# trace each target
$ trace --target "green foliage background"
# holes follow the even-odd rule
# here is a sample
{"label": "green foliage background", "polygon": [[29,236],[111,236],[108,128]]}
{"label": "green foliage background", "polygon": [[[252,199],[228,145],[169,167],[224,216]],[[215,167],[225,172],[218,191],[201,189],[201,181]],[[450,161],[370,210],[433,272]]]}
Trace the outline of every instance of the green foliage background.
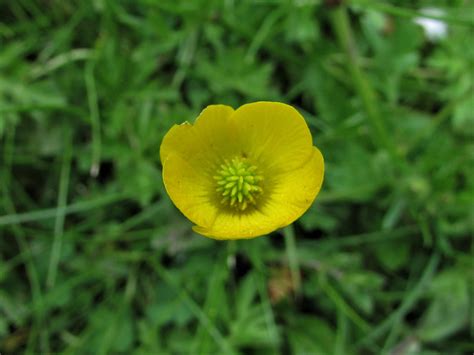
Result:
{"label": "green foliage background", "polygon": [[[462,354],[474,351],[472,234],[473,230],[474,154],[473,44],[474,7],[471,1],[398,1],[354,0],[338,6],[339,1],[291,0],[1,0],[0,13],[0,353],[20,353],[255,354]],[[258,100],[274,100],[292,104],[303,113],[326,160],[325,185],[313,206],[294,226],[268,236],[247,241],[217,242],[193,234],[190,224],[171,203],[163,188],[158,151],[163,135],[173,124],[193,120],[206,104],[221,103],[236,106]],[[443,9],[442,18],[449,26],[447,38],[431,42],[414,20],[425,6]]]}

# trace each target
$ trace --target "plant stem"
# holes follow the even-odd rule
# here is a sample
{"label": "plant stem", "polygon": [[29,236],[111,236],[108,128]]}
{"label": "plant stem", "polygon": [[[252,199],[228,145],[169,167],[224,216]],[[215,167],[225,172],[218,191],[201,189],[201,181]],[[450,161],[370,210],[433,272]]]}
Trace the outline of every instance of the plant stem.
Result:
{"label": "plant stem", "polygon": [[349,71],[356,91],[361,99],[372,129],[372,135],[376,144],[386,149],[395,161],[399,159],[394,145],[389,135],[379,111],[377,104],[377,97],[367,78],[359,65],[357,50],[353,37],[346,6],[342,4],[334,9],[332,15],[332,26],[341,47],[347,58],[347,67]]}
{"label": "plant stem", "polygon": [[296,247],[294,228],[292,224],[289,225],[283,229],[283,230],[288,261],[294,290],[295,290],[295,295],[299,289],[301,283],[300,270],[299,264]]}

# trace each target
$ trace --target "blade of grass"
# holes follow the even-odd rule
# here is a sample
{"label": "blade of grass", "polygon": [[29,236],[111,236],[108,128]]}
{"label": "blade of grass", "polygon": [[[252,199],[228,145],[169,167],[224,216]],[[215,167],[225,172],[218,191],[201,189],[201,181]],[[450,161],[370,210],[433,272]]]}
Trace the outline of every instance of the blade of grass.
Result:
{"label": "blade of grass", "polygon": [[377,146],[383,147],[391,156],[394,162],[398,162],[399,158],[395,146],[389,135],[379,111],[376,95],[369,81],[362,70],[359,64],[359,60],[356,46],[351,28],[346,6],[342,4],[334,9],[331,15],[333,29],[337,37],[340,46],[347,58],[347,68],[351,76],[354,87],[357,93],[361,99],[363,104],[372,129],[372,138]]}
{"label": "blade of grass", "polygon": [[[25,255],[25,266],[31,293],[31,302],[43,305],[43,297],[38,273],[34,263],[31,249],[23,231],[19,226],[13,225],[12,231],[20,250],[21,254]],[[4,167],[1,181],[3,189],[3,194],[4,209],[10,213],[15,213],[15,208],[10,192],[11,167],[14,154],[14,145],[15,127],[13,126],[6,131],[5,147],[4,152]],[[49,353],[49,341],[46,327],[42,326],[44,317],[43,310],[43,306],[33,312],[33,322],[27,344],[26,353],[33,353],[34,345],[38,331],[40,334],[40,345],[42,352]]]}
{"label": "blade of grass", "polygon": [[262,46],[266,39],[269,35],[272,29],[280,18],[284,15],[284,11],[281,9],[277,9],[268,15],[265,19],[260,27],[257,31],[253,39],[248,48],[246,53],[245,60],[250,61],[254,60],[259,50]]}
{"label": "blade of grass", "polygon": [[132,267],[132,270],[128,274],[127,281],[123,295],[123,300],[120,304],[115,314],[114,314],[112,323],[105,333],[103,338],[98,349],[97,350],[97,354],[101,355],[109,354],[113,351],[112,347],[118,336],[119,325],[124,320],[127,310],[130,306],[131,298],[135,291],[136,283],[135,285],[136,280],[134,276],[135,272]]}
{"label": "blade of grass", "polygon": [[51,251],[46,283],[48,287],[53,287],[55,283],[59,261],[61,252],[61,248],[64,229],[64,225],[66,213],[65,209],[67,201],[67,194],[69,183],[71,166],[72,150],[71,134],[68,128],[66,130],[64,142],[65,146],[62,162],[60,175],[59,190],[57,201],[57,205],[54,230],[54,238]]}
{"label": "blade of grass", "polygon": [[373,328],[369,334],[356,343],[356,347],[358,348],[374,341],[379,338],[397,323],[401,321],[406,314],[411,310],[422,295],[425,288],[434,275],[440,260],[439,254],[435,252],[431,256],[418,282],[404,299],[401,304],[388,318],[378,325]]}
{"label": "blade of grass", "polygon": [[344,355],[348,353],[345,349],[345,345],[347,341],[349,327],[348,329],[348,321],[347,317],[340,309],[337,313],[337,327],[336,340],[334,346],[334,355]]}
{"label": "blade of grass", "polygon": [[101,127],[99,111],[98,100],[94,75],[95,63],[91,60],[87,62],[85,70],[85,79],[89,109],[90,113],[90,119],[92,131],[92,161],[90,171],[90,175],[93,177],[97,177],[99,173],[100,168],[101,146],[101,136],[100,131]]}
{"label": "blade of grass", "polygon": [[265,318],[268,336],[271,339],[278,339],[278,332],[275,320],[275,317],[268,292],[267,286],[268,282],[264,274],[264,264],[260,256],[260,254],[254,243],[249,245],[249,253],[252,264],[256,271],[255,276],[255,280],[257,287],[260,299],[261,299],[263,309],[265,314]]}
{"label": "blade of grass", "polygon": [[406,226],[397,229],[389,230],[382,230],[374,232],[358,234],[358,235],[339,236],[336,238],[328,238],[317,242],[318,249],[338,249],[344,247],[348,247],[359,246],[364,244],[403,238],[414,234],[419,231],[419,226]]}
{"label": "blade of grass", "polygon": [[155,271],[176,293],[180,299],[184,302],[200,323],[206,330],[225,354],[236,354],[229,343],[206,315],[201,308],[191,297],[187,292],[174,281],[172,276],[168,273],[158,260],[153,259],[149,262]]}
{"label": "blade of grass", "polygon": [[[41,220],[55,218],[57,212],[57,208],[50,208],[36,211],[21,213],[12,213],[4,216],[0,216],[0,226],[18,224],[29,222],[33,222]],[[105,206],[127,198],[124,193],[115,193],[113,194],[107,195],[93,200],[80,202],[66,206],[64,206],[64,211],[65,215],[79,213]]]}
{"label": "blade of grass", "polygon": [[177,88],[181,85],[184,80],[195,55],[196,49],[198,45],[200,32],[199,28],[197,28],[192,30],[183,42],[179,49],[177,56],[177,62],[179,63],[179,67],[174,76],[172,80],[172,87]]}
{"label": "blade of grass", "polygon": [[366,333],[371,329],[371,325],[366,321],[351,307],[349,305],[339,293],[330,284],[327,280],[322,280],[319,284],[323,290],[332,301],[341,313],[342,313],[350,320],[361,330]]}
{"label": "blade of grass", "polygon": [[292,224],[284,228],[283,231],[285,241],[285,245],[287,257],[291,275],[293,286],[296,295],[300,287],[301,281],[299,262],[297,253],[294,228]]}
{"label": "blade of grass", "polygon": [[[266,288],[267,283],[263,276],[261,272],[257,272],[255,276],[255,280],[257,287],[259,296],[261,300],[264,313],[268,337],[270,339],[279,339],[278,332],[275,320],[275,316],[273,310],[270,300],[267,287]],[[275,351],[278,349],[274,349]]]}
{"label": "blade of grass", "polygon": [[[216,291],[222,287],[225,288],[221,283],[225,283],[232,271],[227,268],[222,267],[225,261],[228,250],[224,250],[217,258],[216,262],[214,265],[212,272],[209,276],[209,280],[205,302],[203,306],[203,311],[209,318],[211,322],[214,322],[217,317],[217,313],[220,307],[220,293]],[[191,351],[190,352],[194,354],[211,352],[210,348],[212,340],[209,336],[209,333],[204,328],[200,327],[199,328],[196,335],[193,340],[192,344],[190,347]]]}
{"label": "blade of grass", "polygon": [[0,114],[13,113],[29,112],[37,110],[52,111],[58,111],[67,113],[81,118],[84,114],[80,109],[70,106],[64,106],[60,104],[39,104],[21,105],[15,104],[9,105],[5,105],[3,102],[0,108]]}
{"label": "blade of grass", "polygon": [[78,49],[74,49],[66,53],[62,53],[51,59],[47,62],[43,64],[43,63],[32,68],[31,73],[32,79],[37,79],[68,64],[76,61],[87,60],[91,57],[91,50],[84,48],[80,48]]}

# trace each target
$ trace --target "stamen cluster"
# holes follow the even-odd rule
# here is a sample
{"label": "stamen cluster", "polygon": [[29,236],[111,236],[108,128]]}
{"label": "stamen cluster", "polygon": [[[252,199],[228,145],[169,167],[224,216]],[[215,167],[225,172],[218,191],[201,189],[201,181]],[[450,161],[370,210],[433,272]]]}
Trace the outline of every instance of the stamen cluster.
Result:
{"label": "stamen cluster", "polygon": [[243,211],[251,204],[255,205],[257,196],[262,193],[261,182],[263,181],[263,177],[257,174],[257,167],[249,163],[246,158],[236,157],[230,160],[225,160],[223,164],[220,165],[217,174],[214,178],[217,182],[217,186],[216,190],[222,197],[221,203],[235,208],[239,210]]}

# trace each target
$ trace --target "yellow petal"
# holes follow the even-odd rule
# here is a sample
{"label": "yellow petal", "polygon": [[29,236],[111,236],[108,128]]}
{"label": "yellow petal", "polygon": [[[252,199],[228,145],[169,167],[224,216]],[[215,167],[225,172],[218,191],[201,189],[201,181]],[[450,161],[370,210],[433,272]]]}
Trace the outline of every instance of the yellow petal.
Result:
{"label": "yellow petal", "polygon": [[304,165],[298,169],[281,174],[274,177],[275,184],[271,192],[271,199],[273,203],[268,204],[269,210],[264,209],[264,213],[271,214],[276,213],[276,209],[286,212],[280,214],[280,228],[290,224],[300,217],[313,203],[321,188],[324,176],[324,159],[319,149],[313,146],[312,149],[312,155]]}
{"label": "yellow petal", "polygon": [[200,225],[211,225],[214,221],[217,211],[216,204],[211,202],[211,197],[212,192],[215,187],[207,173],[202,169],[197,169],[192,166],[188,160],[184,159],[181,155],[171,152],[169,152],[163,165],[163,179],[166,190],[171,199],[177,208],[190,220],[194,223]]}
{"label": "yellow petal", "polygon": [[220,211],[212,226],[207,227],[199,225],[194,226],[193,229],[196,233],[215,239],[225,240],[240,239],[248,239],[267,234],[275,230],[276,228],[272,220],[267,218],[258,211],[254,211],[247,214],[243,214],[238,212]]}
{"label": "yellow petal", "polygon": [[229,143],[237,141],[231,137],[236,134],[230,122],[230,117],[234,111],[231,107],[223,105],[210,105],[204,109],[196,120],[194,125],[187,123],[173,126],[164,137],[160,149],[160,156],[162,163],[165,161],[170,153],[176,154],[189,161],[191,165],[197,168],[199,167],[204,168],[212,166],[215,162],[216,158],[228,153],[229,149],[235,149],[234,145]]}
{"label": "yellow petal", "polygon": [[266,166],[273,172],[289,171],[299,167],[308,159],[312,151],[312,139],[310,131],[304,119],[298,111],[291,106],[282,103],[274,102],[257,102],[244,105],[237,109],[232,117],[238,127],[242,146],[248,156]]}
{"label": "yellow petal", "polygon": [[195,136],[192,130],[193,126],[189,122],[185,122],[179,125],[175,125],[167,132],[162,141],[160,148],[160,159],[163,164],[167,158],[170,153],[174,153],[182,155],[189,154],[193,150],[190,144],[178,144],[181,142],[191,142],[196,140]]}
{"label": "yellow petal", "polygon": [[272,185],[272,191],[268,191],[268,197],[264,203],[256,209],[248,213],[242,213],[219,210],[212,225],[199,224],[193,228],[198,233],[216,239],[238,239],[251,238],[267,234],[279,228],[289,225],[301,216],[312,204],[320,189],[323,180],[324,170],[324,160],[318,148],[311,147],[313,153],[305,163],[298,169],[275,176]]}

